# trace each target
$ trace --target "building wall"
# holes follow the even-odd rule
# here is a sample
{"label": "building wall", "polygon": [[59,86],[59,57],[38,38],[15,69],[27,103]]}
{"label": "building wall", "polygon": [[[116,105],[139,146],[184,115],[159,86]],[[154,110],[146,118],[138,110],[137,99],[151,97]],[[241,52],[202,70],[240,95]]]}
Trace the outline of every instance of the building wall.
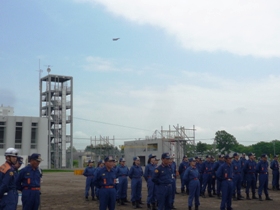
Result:
{"label": "building wall", "polygon": [[[19,151],[19,155],[23,156],[27,156],[33,153],[40,153],[43,160],[39,166],[44,169],[48,167],[48,119],[46,118],[35,117],[13,116],[0,116],[0,127],[5,127],[4,134],[4,143],[0,145],[0,156],[4,156],[6,149],[11,147],[15,148]],[[15,144],[16,130],[16,123],[22,123],[22,136],[21,149],[18,144]],[[31,149],[31,133],[32,127],[37,128],[35,143]],[[32,125],[33,122],[33,127]]]}

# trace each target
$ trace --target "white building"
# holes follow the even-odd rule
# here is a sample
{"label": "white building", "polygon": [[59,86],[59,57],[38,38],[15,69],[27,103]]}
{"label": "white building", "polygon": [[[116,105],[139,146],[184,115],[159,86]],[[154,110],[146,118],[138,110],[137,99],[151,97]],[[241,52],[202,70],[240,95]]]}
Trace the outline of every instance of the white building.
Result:
{"label": "white building", "polygon": [[48,168],[48,118],[36,117],[14,116],[0,116],[0,156],[4,156],[6,149],[11,147],[15,148],[19,151],[19,155],[26,157],[34,153],[40,153],[43,160],[40,165],[41,168]]}
{"label": "white building", "polygon": [[14,114],[14,108],[9,106],[8,107],[4,107],[2,104],[0,107],[0,116],[13,116]]}

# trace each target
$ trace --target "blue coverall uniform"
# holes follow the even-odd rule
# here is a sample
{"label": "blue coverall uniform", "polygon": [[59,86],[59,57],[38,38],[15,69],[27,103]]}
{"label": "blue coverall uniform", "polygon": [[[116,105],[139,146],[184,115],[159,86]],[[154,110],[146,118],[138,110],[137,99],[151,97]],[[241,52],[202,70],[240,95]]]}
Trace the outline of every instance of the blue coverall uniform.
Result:
{"label": "blue coverall uniform", "polygon": [[246,190],[247,198],[249,195],[249,189],[251,188],[254,197],[255,195],[256,179],[256,162],[254,160],[250,160],[250,159],[246,161],[244,168],[244,172],[246,176]]}
{"label": "blue coverall uniform", "polygon": [[94,188],[93,177],[94,179],[94,173],[96,169],[93,167],[88,167],[86,168],[85,169],[83,173],[84,176],[86,176],[86,180],[85,193],[85,197],[88,198],[89,194],[89,189],[91,189],[91,195],[94,200],[95,193]]}
{"label": "blue coverall uniform", "polygon": [[274,189],[278,190],[279,188],[279,164],[277,160],[273,160],[271,163],[270,167],[272,170],[273,177],[272,182],[273,189]]}
{"label": "blue coverall uniform", "polygon": [[200,187],[200,192],[202,188],[203,179],[202,172],[201,173],[202,169],[201,171],[202,165],[202,163],[198,162],[196,162],[196,167],[198,171],[200,176],[199,175]]}
{"label": "blue coverall uniform", "polygon": [[173,161],[172,160],[171,166],[173,175],[172,178],[172,206],[174,206],[175,197],[176,191],[176,163]]}
{"label": "blue coverall uniform", "polygon": [[153,175],[152,180],[156,185],[156,195],[158,203],[158,210],[170,210],[172,207],[172,181],[173,183],[172,176],[173,174],[172,169],[170,165],[166,165],[160,164],[155,170]]}
{"label": "blue coverall uniform", "polygon": [[201,189],[202,194],[204,194],[206,189],[206,185],[207,186],[207,190],[210,196],[211,194],[211,185],[213,165],[210,161],[204,161],[202,164],[200,173],[202,173],[203,177],[202,191]]}
{"label": "blue coverall uniform", "polygon": [[184,172],[183,178],[186,184],[187,185],[188,185],[189,192],[188,205],[190,207],[192,207],[193,200],[195,197],[195,206],[199,206],[200,204],[199,200],[200,192],[200,186],[199,177],[200,175],[198,169],[195,167],[190,166],[190,167],[186,168],[188,169]]}
{"label": "blue coverall uniform", "polygon": [[14,210],[17,208],[18,196],[16,188],[15,171],[13,167],[10,163],[6,162],[0,168],[0,200],[1,198],[0,205],[0,209],[7,210]]}
{"label": "blue coverall uniform", "polygon": [[233,178],[233,185],[234,183],[233,190],[233,194],[234,196],[237,192],[237,198],[240,198],[241,196],[241,186],[242,176],[241,171],[242,173],[241,165],[241,161],[239,160],[235,160],[235,158],[232,162],[233,170],[234,177]]}
{"label": "blue coverall uniform", "polygon": [[102,210],[106,210],[107,208],[110,210],[115,210],[116,194],[117,193],[115,188],[116,180],[116,173],[114,168],[108,170],[107,167],[103,167],[98,170],[97,171],[96,175],[93,180],[94,184],[98,189],[99,187],[99,209]]}
{"label": "blue coverall uniform", "polygon": [[22,200],[23,210],[36,210],[39,208],[40,202],[40,184],[42,175],[39,169],[40,168],[33,169],[31,165],[30,164],[19,171],[18,177],[16,182],[18,190],[22,191]]}
{"label": "blue coverall uniform", "polygon": [[256,171],[259,175],[259,182],[258,195],[260,196],[262,195],[262,191],[264,191],[264,193],[266,196],[267,198],[268,194],[268,162],[266,161],[261,160],[257,165],[256,170]]}
{"label": "blue coverall uniform", "polygon": [[129,170],[127,166],[123,166],[119,165],[116,169],[116,175],[119,181],[118,186],[117,195],[117,199],[126,199],[127,197],[128,180],[127,178],[128,176]]}
{"label": "blue coverall uniform", "polygon": [[[220,160],[218,161],[216,161],[213,165],[213,171],[212,175],[216,177],[216,172],[220,166],[225,162]],[[220,196],[221,188],[221,181],[216,178],[217,182],[217,195]]]}
{"label": "blue coverall uniform", "polygon": [[222,183],[221,185],[222,191],[222,198],[220,208],[221,210],[225,210],[227,208],[228,210],[232,209],[231,207],[232,201],[233,183],[232,178],[233,180],[233,169],[232,164],[229,164],[225,162],[225,163],[221,165],[217,171],[216,175],[218,180],[219,179]]}
{"label": "blue coverall uniform", "polygon": [[144,177],[147,183],[148,194],[147,197],[147,204],[154,204],[155,202],[155,186],[153,181],[152,180],[152,176],[154,172],[155,168],[155,165],[150,163],[148,164],[147,164],[145,168]]}
{"label": "blue coverall uniform", "polygon": [[244,188],[246,185],[246,176],[244,172],[244,168],[246,161],[247,161],[245,157],[241,157],[240,159],[241,163],[241,184]]}
{"label": "blue coverall uniform", "polygon": [[141,166],[138,166],[134,164],[130,169],[129,172],[129,177],[131,180],[131,201],[134,202],[140,202],[141,197],[142,185],[142,181],[143,171]]}
{"label": "blue coverall uniform", "polygon": [[[179,167],[179,169],[178,169],[181,181],[181,192],[183,193],[185,189],[185,184],[183,180],[183,176],[185,171],[189,166],[189,162],[187,162],[183,160],[180,164]],[[188,189],[186,185],[186,187],[186,192]]]}

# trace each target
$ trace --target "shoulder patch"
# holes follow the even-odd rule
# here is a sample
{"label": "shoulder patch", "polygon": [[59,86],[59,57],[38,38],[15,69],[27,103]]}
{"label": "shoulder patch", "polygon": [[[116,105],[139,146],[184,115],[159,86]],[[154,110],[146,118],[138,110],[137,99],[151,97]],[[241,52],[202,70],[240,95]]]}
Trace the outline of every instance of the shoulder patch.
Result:
{"label": "shoulder patch", "polygon": [[5,164],[1,165],[0,169],[0,173],[1,172],[5,174],[10,168],[11,170],[11,166],[7,163],[3,163]]}
{"label": "shoulder patch", "polygon": [[158,173],[159,172],[158,169],[155,169],[155,173]]}

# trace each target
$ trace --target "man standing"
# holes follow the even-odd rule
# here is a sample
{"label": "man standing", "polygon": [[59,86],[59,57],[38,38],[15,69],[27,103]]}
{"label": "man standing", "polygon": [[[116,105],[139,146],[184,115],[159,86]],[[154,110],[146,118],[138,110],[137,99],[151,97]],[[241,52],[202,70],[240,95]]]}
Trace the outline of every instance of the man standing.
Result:
{"label": "man standing", "polygon": [[169,153],[163,153],[161,157],[162,163],[162,164],[158,166],[155,170],[153,175],[152,180],[156,185],[156,195],[158,203],[158,210],[170,210],[172,207],[172,169],[170,165],[170,157]]}
{"label": "man standing", "polygon": [[261,159],[257,165],[257,166],[256,170],[258,174],[259,172],[259,187],[258,189],[259,201],[262,201],[262,191],[264,191],[266,198],[266,200],[273,200],[269,197],[268,192],[268,167],[267,156],[266,154],[262,154],[261,157]]}
{"label": "man standing", "polygon": [[[217,177],[216,176],[216,172],[220,166],[224,163],[224,155],[221,154],[218,156],[219,160],[214,163],[213,168],[213,176]],[[220,181],[217,179],[216,178],[217,182],[217,196],[219,200],[221,197],[221,181]],[[215,185],[214,186],[215,188]]]}
{"label": "man standing", "polygon": [[170,158],[170,165],[172,169],[172,209],[176,209],[174,205],[176,190],[176,164],[174,160],[174,153]]}
{"label": "man standing", "polygon": [[[239,155],[236,153],[234,153],[233,156],[234,160],[232,161],[233,171],[234,176],[233,179],[233,185],[234,183],[233,190],[233,196],[234,200],[243,200],[244,197],[241,194],[241,182],[242,178],[241,169],[241,161],[239,159]],[[237,196],[236,194],[237,192]]]}
{"label": "man standing", "polygon": [[199,176],[199,172],[197,168],[196,169],[196,164],[195,159],[191,158],[189,159],[190,165],[190,167],[188,167],[183,176],[185,182],[188,187],[190,193],[189,195],[188,202],[188,206],[189,210],[193,209],[192,208],[193,199],[195,199],[195,210],[198,210],[198,206],[200,205],[199,199],[200,193],[200,187]]}
{"label": "man standing", "polygon": [[148,163],[145,168],[144,177],[147,183],[148,194],[147,197],[147,209],[155,209],[155,190],[154,182],[152,180],[152,175],[154,172],[156,165],[155,167],[154,161],[155,163],[155,158],[156,156],[152,154],[150,154],[148,158]]}
{"label": "man standing", "polygon": [[0,205],[0,209],[6,210],[13,210],[17,208],[18,196],[16,188],[16,181],[15,170],[13,166],[16,164],[17,160],[18,151],[16,149],[12,148],[8,148],[5,153],[6,162],[0,167],[0,200],[1,198]]}
{"label": "man standing", "polygon": [[252,197],[253,199],[257,199],[256,195],[255,197],[256,180],[256,162],[254,160],[254,154],[252,153],[250,153],[248,154],[249,160],[246,161],[244,168],[244,172],[246,176],[246,198],[247,200],[251,200],[251,198],[249,196],[249,190],[251,187],[252,193]]}
{"label": "man standing", "polygon": [[119,163],[120,161],[120,165],[117,167],[116,171],[116,175],[118,179],[119,185],[118,183],[117,200],[119,205],[125,205],[125,202],[127,197],[128,179],[127,180],[129,170],[127,166],[125,166],[125,158],[120,158]]}
{"label": "man standing", "polygon": [[210,161],[210,155],[209,157],[207,154],[206,159],[203,163],[201,167],[201,171],[200,171],[203,175],[203,183],[201,192],[203,197],[205,198],[205,193],[206,187],[207,185],[207,189],[209,197],[213,197],[213,195],[211,193],[211,188],[212,172],[212,168],[213,164]]}
{"label": "man standing", "polygon": [[232,201],[233,184],[233,180],[232,182],[233,176],[233,168],[231,162],[231,158],[229,155],[225,155],[224,157],[225,163],[220,166],[217,172],[217,179],[218,179],[223,183],[221,184],[222,190],[222,198],[220,208],[220,210],[225,210],[227,207],[227,210],[232,210],[231,203],[232,205],[231,199]]}
{"label": "man standing", "polygon": [[246,159],[246,154],[244,153],[242,153],[242,157],[240,157],[241,165],[241,184],[245,189],[246,187],[246,177],[244,173],[244,167],[247,160]]}
{"label": "man standing", "polygon": [[[189,164],[188,159],[186,154],[185,156],[184,154],[183,159],[179,166],[179,173],[181,181],[181,192],[183,196],[185,192],[185,187],[183,179],[183,176],[185,171],[189,166]],[[186,185],[186,193],[188,193],[188,190]]]}
{"label": "man standing", "polygon": [[279,190],[279,170],[278,155],[274,155],[274,159],[271,163],[270,167],[272,170],[273,178],[272,182],[273,190]]}
{"label": "man standing", "polygon": [[23,210],[38,210],[40,203],[40,193],[41,173],[38,168],[39,165],[42,160],[40,154],[34,153],[30,156],[30,163],[20,171],[17,181],[17,189],[21,191],[22,191],[22,200]]}
{"label": "man standing", "polygon": [[89,191],[91,189],[92,200],[95,200],[94,195],[94,186],[93,181],[95,169],[93,166],[94,161],[90,160],[88,161],[88,165],[84,171],[83,174],[86,178],[85,194],[85,198],[87,202],[88,201]]}
{"label": "man standing", "polygon": [[115,165],[115,160],[112,156],[108,156],[104,159],[105,165],[105,167],[101,168],[96,172],[96,176],[94,176],[94,184],[98,189],[99,187],[99,201],[100,199],[99,206],[99,210],[105,210],[108,208],[109,210],[113,210],[115,209],[116,195],[116,191],[115,187],[116,181],[116,174],[113,168]]}

